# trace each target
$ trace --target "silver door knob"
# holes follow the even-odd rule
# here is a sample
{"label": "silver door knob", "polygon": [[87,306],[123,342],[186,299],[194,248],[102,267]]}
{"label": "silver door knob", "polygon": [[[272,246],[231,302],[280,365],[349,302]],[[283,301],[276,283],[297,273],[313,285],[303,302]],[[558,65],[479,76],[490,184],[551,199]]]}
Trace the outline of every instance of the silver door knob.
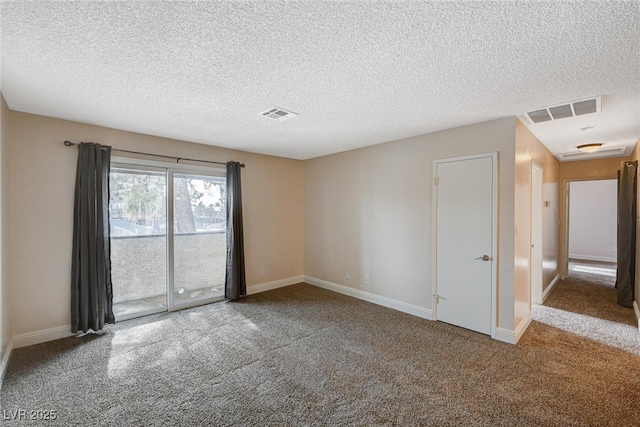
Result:
{"label": "silver door knob", "polygon": [[475,258],[474,259],[474,260],[491,261],[492,259],[493,258],[488,255],[483,255],[483,256]]}

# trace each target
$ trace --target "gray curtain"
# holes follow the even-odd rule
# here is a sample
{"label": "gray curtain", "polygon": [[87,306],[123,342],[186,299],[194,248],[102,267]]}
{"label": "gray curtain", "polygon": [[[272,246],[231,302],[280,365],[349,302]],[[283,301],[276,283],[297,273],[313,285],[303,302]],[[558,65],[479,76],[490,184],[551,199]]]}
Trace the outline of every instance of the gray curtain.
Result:
{"label": "gray curtain", "polygon": [[246,295],[246,284],[244,254],[243,231],[242,205],[241,190],[241,165],[237,162],[227,162],[226,193],[226,211],[227,228],[226,232],[227,242],[225,292],[225,298],[236,300]]}
{"label": "gray curtain", "polygon": [[116,323],[113,311],[113,296],[111,276],[109,221],[109,178],[111,147],[92,143],[80,143],[78,149],[78,155],[75,196],[72,263],[71,302],[71,328],[73,333],[80,331],[87,333],[88,330],[99,331],[107,324]]}
{"label": "gray curtain", "polygon": [[617,265],[616,287],[618,291],[618,304],[627,307],[632,307],[634,298],[635,286],[636,242],[637,189],[637,177],[638,161],[623,161],[621,165],[621,170],[618,175],[618,220]]}

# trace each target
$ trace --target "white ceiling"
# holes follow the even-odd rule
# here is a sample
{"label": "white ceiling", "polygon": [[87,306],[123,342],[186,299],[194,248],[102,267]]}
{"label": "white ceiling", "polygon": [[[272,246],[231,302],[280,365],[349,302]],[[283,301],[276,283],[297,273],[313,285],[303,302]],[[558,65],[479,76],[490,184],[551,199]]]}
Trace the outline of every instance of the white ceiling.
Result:
{"label": "white ceiling", "polygon": [[[1,2],[2,91],[11,109],[131,131],[292,158],[305,159],[450,128],[511,116],[552,105],[602,95],[604,112],[535,125],[525,124],[555,155],[570,152],[581,142],[604,142],[606,147],[633,146],[640,137],[640,2],[542,2],[287,1],[186,2]],[[278,123],[258,114],[276,105],[299,116]],[[580,132],[584,126],[596,126],[593,132]]]}

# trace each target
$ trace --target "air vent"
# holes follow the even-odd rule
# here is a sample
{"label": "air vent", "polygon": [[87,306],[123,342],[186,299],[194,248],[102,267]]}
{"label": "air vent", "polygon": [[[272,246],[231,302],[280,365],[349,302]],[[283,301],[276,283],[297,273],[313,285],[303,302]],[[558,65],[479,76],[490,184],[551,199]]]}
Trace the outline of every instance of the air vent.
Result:
{"label": "air vent", "polygon": [[599,112],[601,111],[601,96],[599,96],[594,98],[576,101],[564,104],[557,105],[536,110],[525,113],[525,115],[530,122],[534,124],[555,120]]}
{"label": "air vent", "polygon": [[273,107],[268,110],[261,113],[259,113],[263,116],[276,121],[283,121],[296,116],[299,114],[276,107]]}
{"label": "air vent", "polygon": [[597,151],[593,153],[587,153],[579,151],[572,152],[566,153],[558,154],[557,158],[558,157],[560,161],[567,161],[580,160],[591,159],[601,157],[614,157],[625,156],[628,148],[623,146],[621,147],[602,148]]}

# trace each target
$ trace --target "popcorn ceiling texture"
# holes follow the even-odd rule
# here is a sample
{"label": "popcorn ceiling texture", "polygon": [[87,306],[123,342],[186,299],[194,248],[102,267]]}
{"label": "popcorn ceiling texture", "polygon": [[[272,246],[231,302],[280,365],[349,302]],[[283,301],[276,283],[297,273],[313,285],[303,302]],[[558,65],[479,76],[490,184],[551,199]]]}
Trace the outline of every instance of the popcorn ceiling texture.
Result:
{"label": "popcorn ceiling texture", "polygon": [[[445,129],[520,114],[540,107],[604,94],[604,112],[596,119],[579,118],[530,128],[553,152],[565,152],[586,138],[575,130],[596,123],[596,131],[587,137],[607,142],[633,146],[640,135],[639,80],[640,3],[636,2],[495,2],[326,2],[322,1],[186,2],[17,2],[2,2],[2,91],[11,109],[143,133],[280,156],[304,159]],[[301,116],[280,123],[265,119],[258,114],[274,105],[297,113]]]}

